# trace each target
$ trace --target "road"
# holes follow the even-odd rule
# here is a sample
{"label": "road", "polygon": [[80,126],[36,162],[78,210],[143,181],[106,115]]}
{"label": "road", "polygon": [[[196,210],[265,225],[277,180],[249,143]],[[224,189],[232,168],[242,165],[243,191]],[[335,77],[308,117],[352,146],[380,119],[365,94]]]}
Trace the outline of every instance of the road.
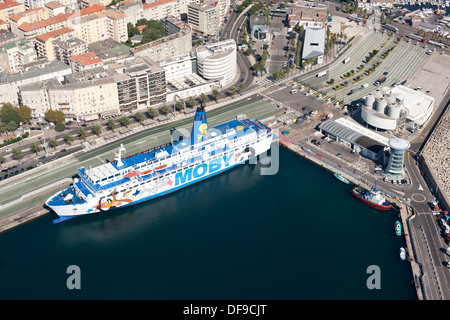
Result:
{"label": "road", "polygon": [[[242,50],[237,50],[237,64],[240,75],[239,79],[238,84],[242,83],[244,86],[244,90],[248,89],[253,82],[254,76],[252,70],[252,64]],[[240,38],[240,34],[243,24],[245,24],[248,18],[248,17],[244,12],[235,19],[230,29],[230,33],[226,33],[226,38],[235,40],[236,44],[239,44]]]}

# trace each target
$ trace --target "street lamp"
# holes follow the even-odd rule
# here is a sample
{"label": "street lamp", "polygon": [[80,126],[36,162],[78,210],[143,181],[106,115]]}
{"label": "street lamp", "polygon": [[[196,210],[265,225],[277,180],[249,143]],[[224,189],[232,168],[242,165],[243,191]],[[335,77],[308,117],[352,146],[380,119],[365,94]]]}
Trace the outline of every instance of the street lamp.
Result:
{"label": "street lamp", "polygon": [[41,127],[41,130],[43,130],[43,145],[42,143],[45,152],[45,156],[49,155],[48,154],[47,149],[47,145],[45,141],[45,127]]}

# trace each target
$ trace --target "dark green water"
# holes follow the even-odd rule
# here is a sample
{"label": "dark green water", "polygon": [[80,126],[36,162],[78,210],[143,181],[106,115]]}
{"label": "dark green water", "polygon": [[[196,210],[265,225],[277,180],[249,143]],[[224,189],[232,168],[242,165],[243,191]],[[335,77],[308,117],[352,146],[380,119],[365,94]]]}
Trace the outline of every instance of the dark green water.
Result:
{"label": "dark green water", "polygon": [[[87,216],[52,226],[53,213],[0,234],[0,299],[249,299],[416,299],[409,263],[399,260],[399,247],[405,245],[404,238],[395,236],[394,223],[397,219],[397,212],[380,213],[357,201],[349,193],[350,187],[336,180],[331,173],[286,150],[280,149],[280,170],[273,176],[260,176],[260,164],[240,166],[220,175],[159,199],[129,208],[95,216]],[[79,265],[81,272],[81,290],[70,290],[66,288],[67,268],[71,265]],[[366,285],[367,269],[370,265],[379,265],[381,290],[369,290]]]}

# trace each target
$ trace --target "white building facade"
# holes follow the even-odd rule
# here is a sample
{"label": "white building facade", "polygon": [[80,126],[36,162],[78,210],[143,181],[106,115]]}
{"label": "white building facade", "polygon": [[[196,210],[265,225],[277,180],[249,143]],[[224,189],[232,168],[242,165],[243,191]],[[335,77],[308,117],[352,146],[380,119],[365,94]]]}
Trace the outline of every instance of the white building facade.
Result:
{"label": "white building facade", "polygon": [[210,80],[219,80],[224,85],[231,83],[235,77],[237,68],[236,47],[236,42],[232,39],[231,39],[215,43],[211,45],[201,46],[196,49],[198,72],[203,78]]}

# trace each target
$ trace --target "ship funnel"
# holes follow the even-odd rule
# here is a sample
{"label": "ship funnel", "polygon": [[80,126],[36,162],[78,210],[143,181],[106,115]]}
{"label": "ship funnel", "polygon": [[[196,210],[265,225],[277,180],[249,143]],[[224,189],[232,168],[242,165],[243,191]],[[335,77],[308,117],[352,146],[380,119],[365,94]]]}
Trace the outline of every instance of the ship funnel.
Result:
{"label": "ship funnel", "polygon": [[191,145],[193,145],[198,142],[203,141],[207,138],[207,133],[208,129],[206,113],[204,107],[198,107],[195,114],[194,119],[194,121],[191,134]]}

